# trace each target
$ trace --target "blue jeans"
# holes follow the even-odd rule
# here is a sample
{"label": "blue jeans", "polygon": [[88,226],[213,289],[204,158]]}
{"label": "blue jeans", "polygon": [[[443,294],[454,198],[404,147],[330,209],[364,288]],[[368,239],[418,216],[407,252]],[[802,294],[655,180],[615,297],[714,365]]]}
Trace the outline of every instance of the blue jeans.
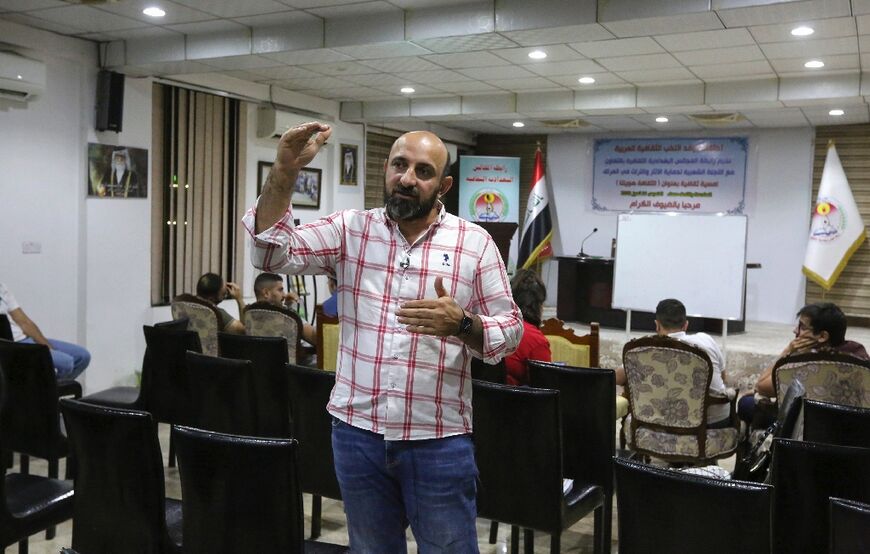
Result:
{"label": "blue jeans", "polygon": [[[74,379],[80,375],[89,365],[91,358],[90,353],[84,348],[78,345],[54,339],[48,339],[52,349],[50,350],[57,377],[61,379]],[[19,342],[33,344],[35,343],[32,338],[27,338]]]}
{"label": "blue jeans", "polygon": [[478,553],[476,526],[476,481],[478,476],[471,437],[465,434],[441,439],[406,441],[385,441],[382,435],[359,429],[333,418],[332,440],[336,471],[347,517],[351,552],[355,554],[404,554],[407,550],[405,532],[409,522],[420,554],[439,553]]}

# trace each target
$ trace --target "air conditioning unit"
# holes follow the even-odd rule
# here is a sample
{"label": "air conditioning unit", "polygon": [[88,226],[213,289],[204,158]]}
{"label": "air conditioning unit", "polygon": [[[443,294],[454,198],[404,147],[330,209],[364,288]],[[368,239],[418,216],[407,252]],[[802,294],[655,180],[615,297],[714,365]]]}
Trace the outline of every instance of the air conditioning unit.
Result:
{"label": "air conditioning unit", "polygon": [[288,128],[318,119],[315,115],[302,115],[278,110],[268,107],[259,107],[257,116],[258,120],[257,131],[258,138],[279,138]]}
{"label": "air conditioning unit", "polygon": [[0,52],[0,99],[26,102],[36,97],[44,91],[46,80],[46,71],[44,63],[9,52]]}

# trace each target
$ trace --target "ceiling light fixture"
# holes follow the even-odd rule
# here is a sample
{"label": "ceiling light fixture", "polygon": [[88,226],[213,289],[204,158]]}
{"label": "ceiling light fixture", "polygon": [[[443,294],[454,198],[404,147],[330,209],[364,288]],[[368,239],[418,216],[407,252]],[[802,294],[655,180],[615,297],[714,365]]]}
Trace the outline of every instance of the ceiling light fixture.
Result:
{"label": "ceiling light fixture", "polygon": [[547,53],[541,50],[535,50],[528,53],[528,57],[535,60],[539,60],[544,59],[547,57]]}
{"label": "ceiling light fixture", "polygon": [[155,6],[151,6],[144,9],[142,13],[151,17],[161,17],[165,16],[166,12],[160,8]]}
{"label": "ceiling light fixture", "polygon": [[410,94],[415,92],[414,88],[409,86],[405,86],[400,89],[400,93],[401,92],[405,94]]}
{"label": "ceiling light fixture", "polygon": [[803,67],[811,69],[816,69],[824,67],[824,62],[820,60],[810,60],[805,63]]}
{"label": "ceiling light fixture", "polygon": [[794,28],[790,31],[791,35],[800,37],[812,35],[814,32],[814,28],[807,26],[799,26]]}
{"label": "ceiling light fixture", "polygon": [[828,112],[830,116],[841,116],[845,114],[844,110],[840,109],[832,109]]}
{"label": "ceiling light fixture", "polygon": [[595,79],[593,77],[585,76],[578,79],[578,82],[582,84],[591,84],[595,83]]}
{"label": "ceiling light fixture", "polygon": [[512,123],[513,127],[520,128],[524,127],[526,125],[522,122],[520,121],[516,121]]}
{"label": "ceiling light fixture", "polygon": [[658,123],[666,123],[670,120],[667,117],[663,116],[659,116],[654,120]]}
{"label": "ceiling light fixture", "polygon": [[23,76],[19,74],[16,76],[18,80],[22,80],[23,78]]}

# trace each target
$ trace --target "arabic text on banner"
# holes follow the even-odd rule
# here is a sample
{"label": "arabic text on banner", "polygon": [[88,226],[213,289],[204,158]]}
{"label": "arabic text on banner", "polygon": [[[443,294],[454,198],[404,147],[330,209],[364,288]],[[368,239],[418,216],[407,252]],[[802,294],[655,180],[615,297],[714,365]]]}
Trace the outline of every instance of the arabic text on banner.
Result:
{"label": "arabic text on banner", "polygon": [[748,139],[744,137],[717,137],[698,139],[666,138],[662,139],[599,139],[594,142],[594,166],[592,206],[595,211],[671,211],[676,212],[744,214],[745,186]]}
{"label": "arabic text on banner", "polygon": [[520,159],[510,157],[460,156],[459,190],[459,217],[473,222],[518,222],[519,206],[519,177]]}

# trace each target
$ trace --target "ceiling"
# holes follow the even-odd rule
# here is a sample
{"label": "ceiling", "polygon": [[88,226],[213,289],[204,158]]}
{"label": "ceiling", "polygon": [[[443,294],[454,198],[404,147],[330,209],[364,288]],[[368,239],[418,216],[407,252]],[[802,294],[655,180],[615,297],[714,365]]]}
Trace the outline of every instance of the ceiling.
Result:
{"label": "ceiling", "polygon": [[[133,76],[151,75],[183,80],[244,80],[341,103],[341,119],[385,125],[428,122],[472,133],[628,131],[807,126],[870,122],[866,96],[870,93],[870,0],[496,0],[121,0],[95,4],[78,0],[0,0],[0,19],[102,43],[103,65]],[[725,123],[698,122],[692,114],[739,113]],[[167,13],[158,20],[142,14],[143,8],[157,4]],[[793,37],[790,31],[800,23],[816,31],[808,37]],[[567,124],[577,119],[579,127],[557,128],[543,122],[552,120]],[[547,52],[547,59],[533,60],[527,55],[535,49]],[[823,60],[822,69],[805,69],[805,61]],[[595,78],[594,84],[579,84],[581,75]],[[840,117],[828,115],[833,107],[845,111]],[[399,92],[404,85],[416,89],[411,95]],[[516,120],[526,124],[521,130],[512,126]],[[664,115],[668,123],[654,121]]]}

